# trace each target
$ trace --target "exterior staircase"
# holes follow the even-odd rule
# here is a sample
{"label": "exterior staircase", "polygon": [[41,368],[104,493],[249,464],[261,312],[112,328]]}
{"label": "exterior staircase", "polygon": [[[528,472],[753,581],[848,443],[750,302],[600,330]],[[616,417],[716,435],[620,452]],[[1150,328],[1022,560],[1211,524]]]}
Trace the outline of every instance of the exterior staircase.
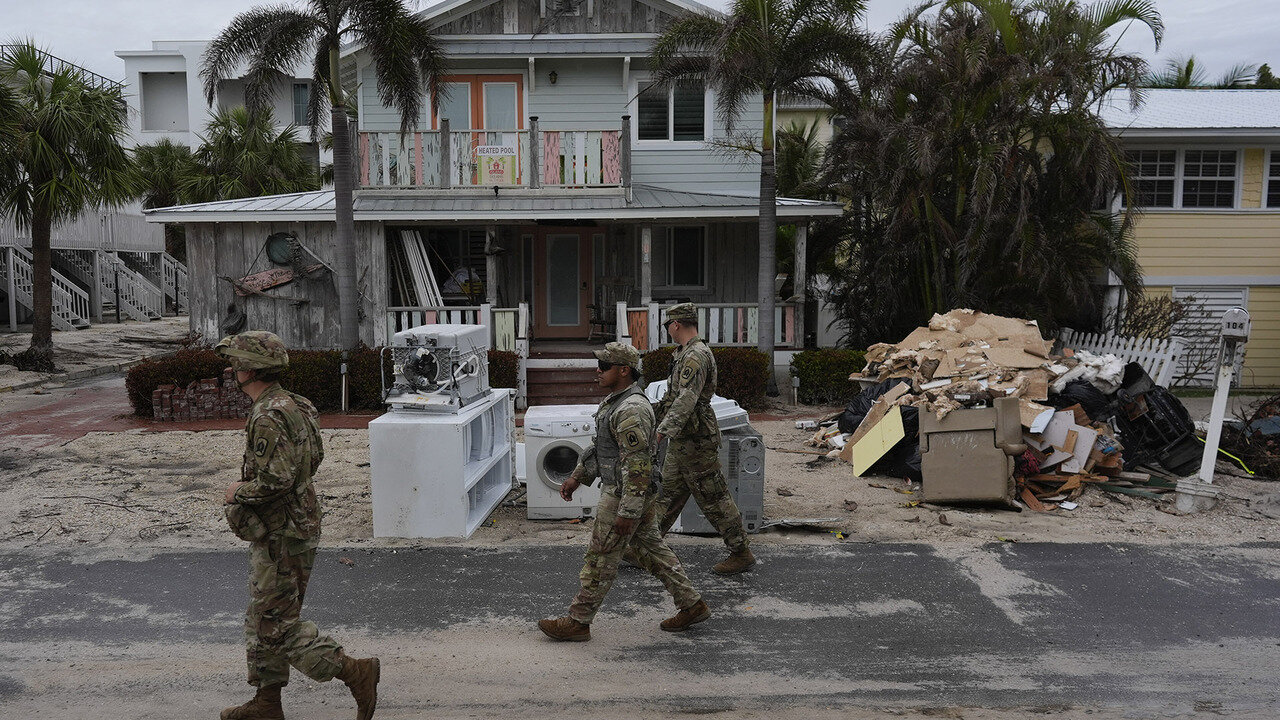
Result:
{"label": "exterior staircase", "polygon": [[118,276],[119,280],[118,304],[121,314],[132,320],[147,321],[160,319],[164,313],[165,302],[163,292],[141,274],[132,269],[114,253],[98,252],[97,258],[103,303],[117,301],[116,286]]}
{"label": "exterior staircase", "polygon": [[[6,301],[29,314],[33,311],[33,258],[28,250],[14,245],[0,247],[4,259],[0,266],[0,292],[6,296]],[[75,330],[90,326],[90,303],[88,294],[60,273],[52,270],[52,322],[55,330]]]}

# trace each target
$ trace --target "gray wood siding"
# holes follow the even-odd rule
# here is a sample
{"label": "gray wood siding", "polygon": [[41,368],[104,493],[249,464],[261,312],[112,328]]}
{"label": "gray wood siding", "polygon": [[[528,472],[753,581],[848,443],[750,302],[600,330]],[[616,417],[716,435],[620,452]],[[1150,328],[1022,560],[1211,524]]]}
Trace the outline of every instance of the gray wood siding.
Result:
{"label": "gray wood siding", "polygon": [[[340,346],[336,277],[327,272],[314,279],[303,279],[265,291],[271,295],[306,298],[307,304],[258,296],[239,297],[225,277],[237,278],[274,267],[262,250],[266,237],[274,232],[295,232],[302,244],[334,268],[339,262],[333,222],[301,222],[297,223],[207,223],[187,224],[191,329],[212,343],[222,336],[221,324],[233,302],[247,313],[247,329],[265,329],[276,333],[292,348],[322,349]],[[361,340],[371,346],[385,341],[386,273],[384,237],[382,223],[356,223],[356,239],[359,257],[357,278],[364,318],[361,324]]]}
{"label": "gray wood siding", "polygon": [[655,185],[676,190],[715,193],[758,193],[760,160],[754,156],[745,157],[728,154],[724,151],[697,143],[696,147],[651,149],[633,146],[632,175],[633,183]]}
{"label": "gray wood siding", "polygon": [[[627,113],[629,97],[622,84],[623,61],[617,57],[596,59],[548,59],[536,61],[536,87],[529,95],[530,115],[538,116],[541,127],[546,130],[603,129],[620,129],[622,115]],[[548,79],[552,71],[557,72],[557,84],[551,85]]]}
{"label": "gray wood siding", "polygon": [[497,0],[469,14],[438,26],[436,33],[444,35],[485,35],[542,33],[557,34],[662,32],[673,16],[649,4],[636,0],[594,0],[594,12],[588,17],[586,0],[579,1],[577,15],[568,14],[554,15],[552,9],[558,4],[557,0],[546,0],[548,18],[540,17],[540,0]]}

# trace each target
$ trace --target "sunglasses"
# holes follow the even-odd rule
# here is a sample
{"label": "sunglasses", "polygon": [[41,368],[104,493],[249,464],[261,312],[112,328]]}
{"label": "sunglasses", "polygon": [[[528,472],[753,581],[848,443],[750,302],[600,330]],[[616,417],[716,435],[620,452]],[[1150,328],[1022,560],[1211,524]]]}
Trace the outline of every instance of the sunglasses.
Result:
{"label": "sunglasses", "polygon": [[606,372],[616,365],[602,360],[598,360],[598,368],[600,372]]}

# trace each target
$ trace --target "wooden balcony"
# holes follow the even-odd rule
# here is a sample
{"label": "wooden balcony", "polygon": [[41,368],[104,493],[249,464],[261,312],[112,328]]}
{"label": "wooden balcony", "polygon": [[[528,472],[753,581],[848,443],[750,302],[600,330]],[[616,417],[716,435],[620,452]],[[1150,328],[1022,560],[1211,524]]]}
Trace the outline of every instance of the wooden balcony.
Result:
{"label": "wooden balcony", "polygon": [[439,130],[407,132],[358,132],[357,137],[359,187],[365,189],[430,189],[516,187],[535,189],[586,189],[630,186],[630,117],[622,116],[619,128],[592,130],[540,129],[537,117],[530,117],[528,130],[452,130],[444,119]]}
{"label": "wooden balcony", "polygon": [[[759,339],[759,305],[754,303],[698,303],[700,336],[712,347],[756,347]],[[620,301],[616,306],[616,325],[619,329],[619,340],[629,344],[644,352],[674,343],[660,319],[670,305],[651,303],[646,306],[630,307]],[[774,309],[774,336],[776,349],[799,349],[802,344],[797,322],[798,303],[777,303]]]}

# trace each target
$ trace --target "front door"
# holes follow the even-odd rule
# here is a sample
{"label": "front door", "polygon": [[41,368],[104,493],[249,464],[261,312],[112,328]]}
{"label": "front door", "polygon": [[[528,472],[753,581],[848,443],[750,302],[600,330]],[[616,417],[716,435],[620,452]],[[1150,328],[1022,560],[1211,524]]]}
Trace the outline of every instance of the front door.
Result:
{"label": "front door", "polygon": [[542,229],[534,239],[534,313],[535,319],[534,336],[538,338],[586,338],[589,332],[590,308],[593,294],[591,233],[577,229]]}

